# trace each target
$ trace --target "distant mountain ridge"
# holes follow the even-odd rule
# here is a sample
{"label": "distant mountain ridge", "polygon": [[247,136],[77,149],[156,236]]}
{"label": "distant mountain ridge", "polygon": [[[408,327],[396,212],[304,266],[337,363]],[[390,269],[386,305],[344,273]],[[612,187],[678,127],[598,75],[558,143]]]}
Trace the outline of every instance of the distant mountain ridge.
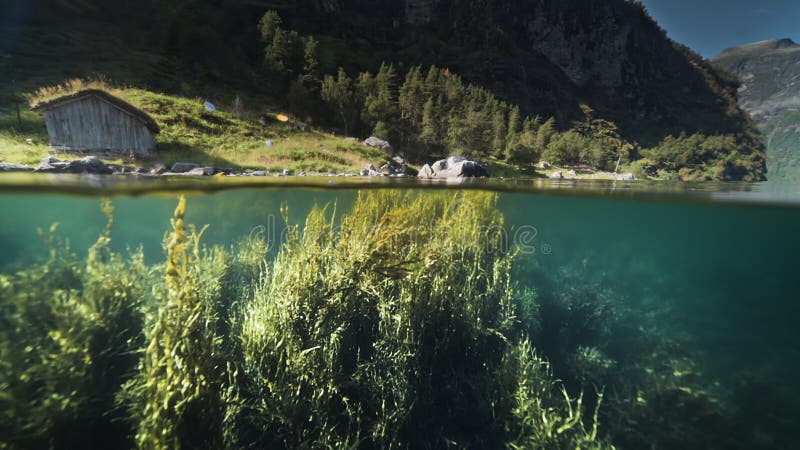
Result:
{"label": "distant mountain ridge", "polygon": [[740,106],[753,117],[767,138],[768,156],[767,162],[771,179],[800,180],[800,45],[789,39],[775,39],[727,49],[711,60],[713,65],[736,76],[741,83],[738,94]]}

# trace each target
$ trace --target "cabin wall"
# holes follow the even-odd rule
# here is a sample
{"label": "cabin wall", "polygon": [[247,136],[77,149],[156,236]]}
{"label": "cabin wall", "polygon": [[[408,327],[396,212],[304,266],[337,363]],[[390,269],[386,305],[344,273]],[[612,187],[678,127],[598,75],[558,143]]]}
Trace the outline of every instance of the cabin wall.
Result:
{"label": "cabin wall", "polygon": [[87,97],[44,112],[45,121],[52,147],[85,151],[114,151],[124,154],[133,153],[140,156],[151,155],[155,152],[155,141],[151,133],[141,121],[111,104],[96,97]]}

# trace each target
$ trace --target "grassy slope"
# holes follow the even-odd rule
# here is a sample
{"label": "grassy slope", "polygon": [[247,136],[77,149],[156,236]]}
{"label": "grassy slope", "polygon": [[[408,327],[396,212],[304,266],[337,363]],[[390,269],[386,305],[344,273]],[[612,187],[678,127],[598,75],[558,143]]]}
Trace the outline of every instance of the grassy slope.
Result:
{"label": "grassy slope", "polygon": [[[283,123],[276,120],[274,114],[264,114],[267,124],[262,126],[258,121],[259,115],[253,112],[242,112],[235,114],[219,110],[213,114],[205,110],[202,99],[189,99],[134,88],[114,89],[114,94],[151,114],[161,128],[161,133],[157,136],[158,154],[156,161],[132,161],[122,157],[110,158],[113,162],[151,164],[157,161],[169,165],[176,161],[186,160],[202,164],[234,168],[287,168],[298,171],[335,172],[358,170],[385,157],[380,151],[366,147],[359,142],[316,131],[300,132],[292,122]],[[42,118],[35,113],[26,110],[23,114],[23,127],[18,127],[15,114],[3,116],[0,120],[0,145],[3,161],[34,164],[47,155],[49,146]],[[58,155],[65,159],[76,155]],[[273,141],[273,147],[267,146],[267,141]]]}
{"label": "grassy slope", "polygon": [[[32,94],[44,86],[54,86],[76,78],[100,78],[114,81],[50,91],[49,94],[90,87],[104,88],[152,115],[162,129],[157,141],[159,151],[157,159],[152,161],[127,161],[117,158],[111,162],[152,164],[156,162],[167,164],[182,160],[233,168],[262,168],[322,172],[358,171],[370,163],[380,164],[386,156],[355,141],[315,130],[299,131],[293,122],[283,123],[273,119],[276,115],[262,112],[274,106],[266,99],[232,86],[191,84],[175,78],[177,73],[163,57],[131,46],[108,33],[109,39],[96,40],[97,23],[76,24],[69,32],[48,28],[0,26],[0,38],[6,45],[0,48],[0,72],[9,75],[0,80],[0,162],[35,164],[48,154],[49,142],[42,116],[29,110],[23,96]],[[160,85],[180,85],[180,94],[158,93],[153,79]],[[215,103],[219,110],[212,115],[202,107],[206,99]],[[21,103],[21,121],[17,120],[15,99]],[[134,87],[108,88],[115,83]],[[245,99],[234,108],[233,98]],[[266,125],[259,124],[260,116],[266,117]],[[269,139],[275,144],[271,147],[265,145]],[[57,155],[66,159],[77,156]]]}
{"label": "grassy slope", "polygon": [[[371,163],[379,165],[387,158],[381,152],[361,145],[358,141],[315,130],[300,131],[294,122],[283,123],[275,120],[276,114],[263,111],[277,109],[271,100],[239,87],[216,83],[191,83],[180,78],[174,65],[163,56],[120,39],[111,29],[106,31],[104,40],[95,38],[103,27],[95,22],[74,23],[69,31],[38,27],[19,28],[0,24],[0,38],[6,47],[0,46],[0,72],[10,75],[0,81],[0,162],[35,165],[49,154],[49,142],[42,116],[27,109],[29,104],[79,89],[90,88],[104,89],[149,113],[159,124],[161,132],[157,138],[158,156],[155,160],[135,161],[126,158],[103,155],[103,159],[111,163],[151,165],[158,162],[169,165],[176,161],[188,161],[234,169],[241,168],[280,170],[286,168],[296,171],[327,173],[356,172]],[[480,160],[495,177],[526,177],[547,176],[533,170],[532,166],[522,167],[491,159]],[[214,115],[203,108],[204,100],[211,100],[219,109]],[[58,154],[61,159],[74,159],[80,155]],[[412,167],[417,167],[433,161],[412,161]],[[17,120],[15,104],[20,103],[21,121]],[[80,80],[88,78],[98,80],[84,85]],[[257,119],[266,117],[266,126]],[[272,148],[266,145],[267,140],[273,142]],[[236,97],[243,100],[234,105]],[[165,89],[153,85],[174,87]]]}

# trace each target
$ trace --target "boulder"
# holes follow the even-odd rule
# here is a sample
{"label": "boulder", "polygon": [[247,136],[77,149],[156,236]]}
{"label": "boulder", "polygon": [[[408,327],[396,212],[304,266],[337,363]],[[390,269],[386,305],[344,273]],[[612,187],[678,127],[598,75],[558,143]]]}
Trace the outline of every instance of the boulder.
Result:
{"label": "boulder", "polygon": [[545,161],[541,161],[535,166],[539,169],[546,170],[552,167],[551,164]]}
{"label": "boulder", "polygon": [[359,173],[360,176],[369,176],[369,169],[361,169],[361,171]]}
{"label": "boulder", "polygon": [[282,170],[279,175],[282,176],[289,176],[293,175],[293,171],[289,169],[286,168]]}
{"label": "boulder", "polygon": [[387,141],[374,136],[372,136],[363,141],[363,144],[367,146],[380,149],[381,151],[389,156],[392,156],[394,152],[392,145]]}
{"label": "boulder", "polygon": [[35,171],[41,172],[52,173],[62,173],[66,172],[68,164],[67,162],[59,160],[53,156],[49,156],[42,159]]}
{"label": "boulder", "polygon": [[20,164],[4,163],[0,163],[0,172],[29,172],[34,170],[34,168],[29,166]]}
{"label": "boulder", "polygon": [[173,173],[185,173],[197,168],[201,167],[199,164],[187,162],[177,162],[172,165],[169,171]]}
{"label": "boulder", "polygon": [[109,174],[113,174],[114,170],[103,162],[96,156],[87,156],[87,157],[71,161],[68,165],[68,169],[72,173]]}
{"label": "boulder", "polygon": [[155,163],[150,170],[150,174],[153,175],[159,175],[163,174],[169,170],[164,165],[160,163]]}
{"label": "boulder", "polygon": [[406,173],[407,169],[407,164],[404,158],[399,155],[395,155],[382,167],[383,171],[389,174],[395,174]]}
{"label": "boulder", "polygon": [[95,156],[89,156],[68,162],[59,160],[54,157],[50,156],[43,159],[42,160],[36,170],[37,172],[52,173],[95,174],[111,174],[114,172],[112,168],[105,164]]}
{"label": "boulder", "polygon": [[[190,175],[201,176],[214,176],[217,172],[214,167],[198,167],[190,170],[186,173]],[[222,173],[224,172],[219,172]]]}
{"label": "boulder", "polygon": [[252,176],[262,177],[267,175],[267,172],[263,170],[256,170],[249,174]]}
{"label": "boulder", "polygon": [[419,170],[418,177],[421,178],[434,178],[434,173],[431,167],[427,164],[426,164]]}
{"label": "boulder", "polygon": [[430,166],[423,166],[417,177],[426,178],[452,178],[475,177],[490,177],[489,173],[483,166],[478,163],[459,156],[454,156],[446,159],[437,161]]}
{"label": "boulder", "polygon": [[558,171],[551,174],[550,174],[549,178],[552,179],[557,179],[559,180],[564,178],[563,173],[560,171]]}

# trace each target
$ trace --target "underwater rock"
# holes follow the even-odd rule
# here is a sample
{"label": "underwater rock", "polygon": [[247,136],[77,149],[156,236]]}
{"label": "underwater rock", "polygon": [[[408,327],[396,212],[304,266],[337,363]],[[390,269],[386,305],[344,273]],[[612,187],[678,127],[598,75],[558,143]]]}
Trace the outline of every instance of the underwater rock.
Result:
{"label": "underwater rock", "polygon": [[197,168],[201,167],[199,164],[187,162],[175,162],[172,166],[168,172],[175,173],[185,173]]}
{"label": "underwater rock", "polygon": [[390,156],[393,155],[394,151],[393,146],[387,141],[374,136],[372,136],[363,141],[363,144],[367,146],[380,149],[381,151]]}
{"label": "underwater rock", "polygon": [[549,178],[552,179],[563,179],[564,177],[562,172],[560,171],[558,171],[551,174],[550,174]]}
{"label": "underwater rock", "polygon": [[437,161],[431,166],[425,165],[420,171],[418,176],[422,178],[445,178],[468,177],[490,177],[489,173],[483,166],[476,162],[472,161],[460,156],[453,156],[446,159]]}
{"label": "underwater rock", "polygon": [[20,164],[4,163],[0,163],[0,172],[29,172],[34,170],[34,168],[29,166]]}

